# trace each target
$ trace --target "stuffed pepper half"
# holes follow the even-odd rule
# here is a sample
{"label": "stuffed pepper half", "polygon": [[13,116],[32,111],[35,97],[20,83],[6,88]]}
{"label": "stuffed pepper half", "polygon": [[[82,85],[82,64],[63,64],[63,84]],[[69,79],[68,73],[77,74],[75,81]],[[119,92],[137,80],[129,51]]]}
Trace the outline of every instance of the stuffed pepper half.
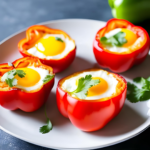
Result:
{"label": "stuffed pepper half", "polygon": [[68,35],[63,31],[62,30],[52,29],[45,26],[39,25],[36,25],[29,27],[26,32],[26,38],[21,40],[18,44],[18,46],[20,53],[24,56],[28,56],[35,57],[39,58],[42,63],[50,66],[53,68],[55,73],[60,72],[67,68],[73,61],[75,57],[76,52],[75,41]]}
{"label": "stuffed pepper half", "polygon": [[36,110],[42,106],[47,99],[52,88],[54,83],[54,78],[53,69],[49,66],[44,65],[36,58],[29,57],[25,57],[17,60],[12,63],[5,64],[1,64],[0,67],[0,105],[5,108],[11,110],[21,109],[22,110],[26,112],[31,112]]}
{"label": "stuffed pepper half", "polygon": [[127,85],[125,79],[119,75],[112,73],[99,69],[89,69],[91,70],[87,70],[80,72],[75,73],[71,75],[60,80],[58,83],[56,97],[57,95],[57,105],[59,110],[62,115],[68,118],[69,118],[73,125],[74,125],[78,128],[84,131],[94,131],[102,128],[103,127],[112,119],[119,113],[123,106],[126,98]]}
{"label": "stuffed pepper half", "polygon": [[132,67],[134,65],[139,64],[144,61],[148,53],[149,49],[149,36],[146,30],[141,27],[133,25],[133,24],[125,20],[119,19],[112,19],[107,22],[106,26],[102,28],[98,31],[94,40],[93,47],[94,54],[97,61],[99,65],[105,68],[109,68],[111,70],[115,72],[122,72],[126,71]]}

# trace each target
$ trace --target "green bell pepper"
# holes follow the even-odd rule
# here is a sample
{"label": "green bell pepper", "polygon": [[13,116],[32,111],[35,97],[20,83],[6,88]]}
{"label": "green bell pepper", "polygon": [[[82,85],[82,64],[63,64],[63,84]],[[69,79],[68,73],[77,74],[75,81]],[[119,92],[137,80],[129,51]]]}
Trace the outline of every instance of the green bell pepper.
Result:
{"label": "green bell pepper", "polygon": [[113,17],[120,19],[124,19],[129,21],[133,23],[137,23],[145,20],[150,19],[150,0],[108,0],[108,2],[109,4],[112,9],[112,13]]}

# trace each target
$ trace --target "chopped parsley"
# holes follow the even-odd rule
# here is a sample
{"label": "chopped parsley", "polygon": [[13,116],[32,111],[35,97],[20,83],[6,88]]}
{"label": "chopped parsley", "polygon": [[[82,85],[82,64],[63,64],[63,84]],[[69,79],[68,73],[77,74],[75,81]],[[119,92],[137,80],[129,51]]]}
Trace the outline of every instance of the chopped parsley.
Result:
{"label": "chopped parsley", "polygon": [[[133,83],[128,82],[127,85],[128,89],[127,87],[127,98],[130,102],[135,103],[141,101],[145,101],[150,99],[150,77],[149,77],[146,79],[142,77],[138,77],[134,79],[133,78]],[[136,86],[139,85],[139,87]],[[140,87],[142,88],[139,88]]]}
{"label": "chopped parsley", "polygon": [[125,39],[126,33],[121,31],[116,34],[108,38],[106,37],[105,36],[100,38],[100,42],[105,45],[117,46],[121,46],[126,43],[127,43],[127,40]]}
{"label": "chopped parsley", "polygon": [[6,82],[6,85],[7,83],[9,87],[13,87],[13,86],[17,85],[17,79],[13,78],[16,76],[14,75],[17,75],[21,78],[25,77],[26,73],[22,70],[18,70],[14,69],[12,70],[7,72],[2,76],[1,80],[2,82]]}
{"label": "chopped parsley", "polygon": [[54,76],[55,75],[48,75],[44,78],[43,83],[46,83],[50,81]]}
{"label": "chopped parsley", "polygon": [[85,99],[88,93],[88,89],[95,85],[96,85],[101,82],[100,81],[99,79],[92,79],[92,75],[86,75],[86,76],[79,79],[77,88],[75,88],[77,89],[69,93],[72,95],[73,94],[77,97],[81,99]]}
{"label": "chopped parsley", "polygon": [[47,115],[46,108],[46,103],[45,106],[45,116],[47,120],[47,124],[41,127],[40,126],[39,132],[43,134],[45,134],[51,131],[53,127],[51,122]]}
{"label": "chopped parsley", "polygon": [[62,42],[64,42],[61,38],[57,37],[55,37],[56,40]]}

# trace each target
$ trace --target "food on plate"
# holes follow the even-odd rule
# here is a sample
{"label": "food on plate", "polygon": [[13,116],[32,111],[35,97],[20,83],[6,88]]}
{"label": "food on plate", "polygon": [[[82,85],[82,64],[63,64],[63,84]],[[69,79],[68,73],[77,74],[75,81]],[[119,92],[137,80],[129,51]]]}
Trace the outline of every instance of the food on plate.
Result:
{"label": "food on plate", "polygon": [[18,44],[18,46],[20,53],[24,56],[28,56],[35,57],[39,58],[42,63],[48,65],[52,67],[55,73],[61,72],[62,71],[68,67],[73,61],[75,57],[76,51],[75,41],[68,35],[63,31],[62,30],[52,29],[45,26],[39,25],[35,25],[30,27],[26,30],[26,38],[21,40]]}
{"label": "food on plate", "polygon": [[125,19],[133,23],[137,23],[148,19],[150,18],[150,1],[148,0],[137,0],[139,1],[135,0],[108,0],[109,4],[112,9],[112,13],[113,17],[120,19]]}
{"label": "food on plate", "polygon": [[132,83],[130,82],[127,83],[127,88],[128,86],[127,91],[128,91],[127,94],[127,98],[130,102],[135,103],[141,101],[145,101],[150,99],[150,75],[148,78],[138,77],[134,78]]}
{"label": "food on plate", "polygon": [[31,112],[36,110],[42,106],[47,99],[50,92],[53,86],[54,82],[54,76],[53,69],[49,66],[44,65],[38,60],[40,59],[29,57],[25,57],[17,60],[12,63],[8,63],[2,64],[0,66],[0,105],[5,108],[11,110],[21,109],[22,110],[26,112]]}
{"label": "food on plate", "polygon": [[102,128],[103,127],[112,119],[119,113],[123,106],[126,97],[127,85],[125,79],[119,75],[105,71],[101,69],[88,69],[90,70],[86,70],[79,72],[75,73],[60,80],[58,83],[56,94],[57,100],[57,105],[59,110],[62,115],[68,118],[69,118],[73,125],[84,131],[94,131]]}
{"label": "food on plate", "polygon": [[149,36],[146,30],[141,27],[133,25],[133,24],[125,20],[121,19],[112,19],[107,22],[106,26],[100,29],[97,33],[94,40],[93,47],[93,51],[96,59],[99,65],[105,68],[109,68],[111,70],[115,72],[122,72],[126,71],[132,67],[134,65],[139,64],[144,61],[148,53],[149,49]]}
{"label": "food on plate", "polygon": [[45,104],[45,116],[47,120],[47,123],[41,127],[40,126],[39,132],[43,134],[49,133],[53,128],[52,122],[50,120],[47,115],[46,106]]}

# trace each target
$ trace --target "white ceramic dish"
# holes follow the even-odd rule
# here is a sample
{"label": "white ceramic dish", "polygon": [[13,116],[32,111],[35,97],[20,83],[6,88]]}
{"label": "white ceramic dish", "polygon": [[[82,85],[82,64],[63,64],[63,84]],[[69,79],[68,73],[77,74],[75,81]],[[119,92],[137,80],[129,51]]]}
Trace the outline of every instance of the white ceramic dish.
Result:
{"label": "white ceramic dish", "polygon": [[[6,132],[18,138],[31,143],[42,146],[50,148],[59,149],[91,149],[104,147],[112,145],[124,141],[133,137],[138,134],[149,126],[150,122],[149,111],[150,107],[150,103],[149,101],[132,104],[126,100],[125,104],[122,110],[119,115],[110,122],[102,129],[98,131],[89,133],[81,131],[72,125],[69,120],[65,118],[61,115],[57,109],[56,102],[56,98],[55,91],[58,80],[74,72],[83,70],[89,68],[96,67],[97,64],[92,51],[92,46],[93,40],[97,31],[98,30],[105,25],[105,22],[91,20],[79,19],[70,19],[66,20],[62,20],[46,22],[41,24],[48,26],[52,28],[61,29],[65,31],[76,41],[77,49],[77,54],[76,58],[69,68],[62,72],[56,75],[55,85],[53,89],[47,102],[48,115],[54,125],[53,130],[49,133],[44,135],[39,132],[39,128],[45,124],[44,107],[41,108],[35,112],[30,113],[26,113],[19,110],[15,111],[10,111],[0,107],[0,128]],[[19,40],[25,37],[25,31],[22,31],[8,38],[1,42],[0,47],[0,63],[11,61],[21,57],[17,49],[17,44]],[[150,65],[150,56],[147,56],[146,60],[141,64],[132,68],[128,71],[122,74],[127,80],[133,79],[135,77],[139,76],[148,77],[150,74],[149,63]]]}

